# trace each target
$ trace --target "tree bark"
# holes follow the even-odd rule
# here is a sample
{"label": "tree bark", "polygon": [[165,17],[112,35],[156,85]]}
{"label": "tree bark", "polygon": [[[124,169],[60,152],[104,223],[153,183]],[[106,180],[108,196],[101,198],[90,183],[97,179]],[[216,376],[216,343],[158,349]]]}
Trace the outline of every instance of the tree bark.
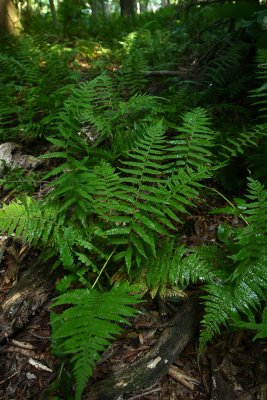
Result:
{"label": "tree bark", "polygon": [[53,288],[55,280],[55,273],[50,272],[47,265],[41,264],[37,261],[24,272],[16,285],[12,288],[0,307],[0,342],[12,335],[15,331],[23,326],[28,322],[30,317],[45,303]]}
{"label": "tree bark", "polygon": [[168,7],[166,6],[170,5],[170,1],[168,0],[161,0],[161,3],[162,7]]}
{"label": "tree bark", "polygon": [[49,0],[51,15],[52,15],[52,19],[54,28],[58,27],[57,26],[57,18],[56,11],[55,7],[54,0]]}
{"label": "tree bark", "polygon": [[20,21],[17,10],[11,0],[0,0],[0,34],[3,35],[9,35],[18,36],[21,32],[23,28]]}
{"label": "tree bark", "polygon": [[135,13],[135,0],[120,0],[121,16],[124,17],[134,17]]}
{"label": "tree bark", "polygon": [[114,373],[114,375],[90,386],[88,392],[83,396],[83,400],[111,400],[120,399],[127,395],[137,392],[156,383],[160,379],[168,372],[170,366],[177,358],[186,345],[193,339],[195,332],[198,327],[201,315],[201,308],[199,302],[199,296],[192,296],[181,308],[177,314],[170,322],[165,330],[162,334],[157,344],[143,357],[134,363]]}

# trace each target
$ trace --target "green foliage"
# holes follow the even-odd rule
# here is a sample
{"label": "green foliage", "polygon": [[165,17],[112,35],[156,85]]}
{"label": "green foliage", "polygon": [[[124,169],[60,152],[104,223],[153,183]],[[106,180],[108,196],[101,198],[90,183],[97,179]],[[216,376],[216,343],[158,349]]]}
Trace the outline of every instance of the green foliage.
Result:
{"label": "green foliage", "polygon": [[260,323],[256,323],[254,319],[254,321],[247,322],[243,321],[237,321],[235,325],[239,328],[255,330],[259,332],[255,335],[254,340],[258,339],[265,338],[267,337],[267,307],[266,305],[262,313],[262,322]]}
{"label": "green foliage", "polygon": [[258,88],[253,90],[251,96],[251,97],[255,99],[255,104],[259,106],[259,110],[261,118],[263,118],[266,123],[267,113],[267,74],[267,50],[265,49],[260,49],[258,50],[257,59],[258,71],[257,75],[259,80],[261,84]]}
{"label": "green foliage", "polygon": [[[205,312],[202,323],[203,328],[200,339],[200,348],[203,349],[205,345],[215,334],[219,334],[221,330],[221,325],[229,326],[235,321],[241,320],[243,315],[251,319],[260,305],[261,301],[265,299],[267,288],[267,258],[266,247],[267,239],[266,200],[267,192],[263,185],[256,181],[250,178],[248,182],[248,193],[246,196],[248,200],[242,207],[244,216],[248,225],[241,229],[237,229],[233,238],[225,241],[225,247],[228,260],[226,266],[221,265],[215,270],[215,274],[211,281],[208,276],[204,276],[204,280],[208,282],[204,287],[207,294],[203,296],[205,307]],[[206,261],[210,262],[205,254],[200,254],[200,259]],[[220,277],[220,271],[224,274]],[[228,270],[228,275],[225,274]]]}
{"label": "green foliage", "polygon": [[[73,354],[74,372],[76,379],[76,395],[78,399],[89,376],[93,364],[118,328],[108,321],[123,322],[123,317],[134,314],[122,308],[123,304],[135,303],[134,297],[121,297],[126,303],[117,304],[121,296],[111,291],[100,295],[107,296],[107,303],[112,306],[112,317],[109,313],[104,324],[103,308],[95,307],[90,318],[90,326],[97,330],[90,330],[71,318],[90,308],[90,295],[92,288],[92,275],[101,288],[100,278],[108,263],[111,273],[117,264],[127,272],[134,271],[145,262],[156,263],[159,244],[162,237],[171,237],[182,222],[182,215],[188,213],[188,208],[193,206],[203,186],[202,181],[210,176],[207,169],[210,143],[213,134],[209,127],[209,121],[204,110],[197,109],[183,116],[183,141],[173,143],[166,135],[165,122],[158,118],[160,100],[143,95],[134,96],[127,101],[120,100],[111,78],[104,74],[92,81],[80,84],[78,88],[72,89],[60,112],[54,118],[53,125],[58,135],[49,139],[55,150],[42,157],[64,161],[46,174],[45,179],[51,179],[51,191],[46,199],[38,202],[28,198],[22,202],[15,201],[0,208],[0,222],[3,230],[45,250],[46,257],[57,257],[57,265],[62,264],[71,274],[60,282],[62,305],[69,301],[74,307],[59,315],[53,322],[55,344],[66,354]],[[171,287],[175,283],[174,272],[166,270],[165,279],[162,271],[162,282],[155,283],[151,274],[148,285],[162,287],[168,280]],[[77,306],[73,303],[76,292],[72,295],[71,285],[75,281],[89,289],[79,289],[84,296]],[[192,155],[192,147],[200,146],[197,166]],[[119,143],[123,141],[122,131],[133,135],[124,146]],[[99,148],[108,144],[114,152],[108,155]],[[180,151],[185,162],[173,168]],[[87,135],[81,128],[86,125]],[[179,257],[179,250],[173,261]],[[58,328],[60,321],[65,323]],[[109,278],[109,271],[104,272]]]}
{"label": "green foliage", "polygon": [[2,178],[0,173],[0,185],[5,191],[11,190],[17,196],[28,194],[29,195],[33,193],[36,187],[36,181],[38,178],[38,174],[31,172],[30,174],[23,168],[16,167],[18,168],[10,169],[10,171],[7,167],[5,172],[2,176]]}
{"label": "green foliage", "polygon": [[[69,69],[68,65],[71,55],[67,48],[57,45],[43,44],[38,43],[38,40],[34,40],[29,36],[23,35],[15,45],[0,46],[0,63],[2,71],[0,82],[1,86],[6,88],[0,92],[0,135],[1,141],[19,137],[27,138],[37,136],[45,135],[46,131],[46,126],[52,114],[61,107],[71,84],[77,80],[77,74]],[[64,82],[64,86],[62,89],[62,82]]]}
{"label": "green foliage", "polygon": [[[0,43],[0,64],[3,70],[0,82],[7,89],[0,93],[0,137],[2,141],[12,138],[47,137],[51,147],[43,157],[50,160],[50,170],[43,179],[49,180],[47,197],[40,201],[20,197],[0,208],[0,230],[42,249],[43,257],[50,258],[55,267],[63,266],[67,273],[56,286],[60,296],[54,300],[53,307],[59,306],[57,314],[52,314],[53,352],[66,360],[71,359],[76,385],[76,399],[80,398],[95,363],[128,318],[137,312],[129,306],[138,302],[139,295],[132,295],[138,290],[126,283],[110,290],[113,273],[121,272],[127,282],[136,282],[143,292],[149,291],[153,298],[155,294],[180,293],[190,283],[202,284],[205,311],[202,323],[200,349],[225,327],[244,327],[260,329],[257,338],[266,335],[266,308],[260,326],[255,324],[255,313],[266,298],[267,279],[266,270],[267,193],[263,183],[266,178],[266,50],[258,50],[257,69],[258,88],[253,81],[255,74],[252,58],[256,42],[251,34],[254,15],[250,13],[241,21],[239,6],[233,20],[229,21],[220,5],[186,6],[177,17],[171,8],[159,11],[160,25],[148,15],[138,16],[132,27],[113,15],[108,22],[96,20],[88,27],[89,19],[81,13],[82,2],[72,14],[73,1],[65,1],[61,6],[61,14],[66,34],[79,33],[82,26],[100,37],[109,32],[108,42],[117,45],[115,52],[96,51],[89,55],[87,37],[77,51],[72,51],[67,43],[42,43],[40,38],[23,35],[17,42]],[[180,244],[178,235],[185,216],[192,210],[205,187],[205,179],[212,177],[237,191],[239,187],[233,178],[247,169],[251,171],[247,197],[238,201],[234,209],[220,210],[242,218],[247,226],[236,229],[222,224],[218,230],[219,245],[190,248]],[[23,173],[15,170],[0,181],[9,190],[13,177],[25,180]],[[150,77],[147,71],[162,70],[178,71],[177,75]],[[76,19],[83,22],[76,28],[66,24]],[[261,116],[259,123],[254,122],[258,109]],[[250,93],[254,106],[250,107],[247,93]],[[222,132],[215,132],[211,127],[211,115],[215,128]],[[235,5],[229,5],[228,12],[236,11]],[[143,93],[157,93],[158,97]],[[226,177],[226,166],[231,174]],[[104,29],[96,33],[97,26]],[[117,39],[123,47],[118,48]]]}
{"label": "green foliage", "polygon": [[95,289],[81,289],[71,290],[54,299],[52,307],[66,305],[70,307],[60,314],[52,313],[51,318],[53,333],[53,342],[52,344],[55,354],[59,356],[66,355],[71,355],[71,359],[76,385],[75,399],[80,399],[87,382],[93,371],[92,369],[100,357],[99,354],[108,347],[110,343],[121,330],[120,324],[128,324],[127,318],[135,316],[137,312],[131,305],[136,304],[140,301],[138,295],[132,295],[133,287],[126,284],[111,288],[109,292],[100,292]]}
{"label": "green foliage", "polygon": [[125,56],[122,68],[122,82],[123,86],[130,96],[140,92],[145,88],[147,84],[147,80],[145,76],[145,72],[149,69],[148,68],[141,42],[141,34],[137,32],[132,32],[134,33],[129,34],[124,44]]}
{"label": "green foliage", "polygon": [[210,121],[205,110],[201,108],[197,108],[192,112],[188,112],[183,115],[183,125],[177,128],[179,133],[172,142],[175,146],[169,150],[174,154],[174,158],[176,161],[175,166],[196,169],[201,165],[208,167],[211,164],[212,156],[211,150],[214,145],[214,141],[215,133],[209,128]]}

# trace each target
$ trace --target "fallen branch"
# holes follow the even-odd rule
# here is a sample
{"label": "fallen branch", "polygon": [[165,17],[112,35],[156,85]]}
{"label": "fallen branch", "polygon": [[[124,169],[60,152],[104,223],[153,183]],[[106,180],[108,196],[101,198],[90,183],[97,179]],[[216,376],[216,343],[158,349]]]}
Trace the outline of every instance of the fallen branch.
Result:
{"label": "fallen branch", "polygon": [[183,304],[179,312],[171,321],[169,325],[162,334],[157,344],[143,358],[115,373],[114,375],[94,384],[83,397],[84,400],[115,400],[121,398],[125,395],[129,395],[137,392],[144,388],[151,387],[167,373],[171,364],[176,360],[181,352],[185,347],[193,338],[200,321],[201,310],[198,296],[194,296]]}

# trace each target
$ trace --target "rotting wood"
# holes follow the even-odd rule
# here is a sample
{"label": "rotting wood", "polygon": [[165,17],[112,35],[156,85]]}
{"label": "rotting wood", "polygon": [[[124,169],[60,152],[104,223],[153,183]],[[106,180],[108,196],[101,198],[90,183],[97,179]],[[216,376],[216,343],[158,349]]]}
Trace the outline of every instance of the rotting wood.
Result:
{"label": "rotting wood", "polygon": [[143,357],[134,363],[121,369],[112,376],[100,381],[89,387],[87,392],[83,395],[83,400],[112,400],[121,399],[126,395],[130,395],[139,391],[145,388],[150,387],[163,377],[167,372],[170,366],[178,357],[181,352],[185,347],[193,338],[200,321],[201,313],[201,309],[198,296],[192,296],[178,311],[162,334],[157,344]]}
{"label": "rotting wood", "polygon": [[55,279],[55,275],[49,271],[49,267],[37,261],[26,270],[24,272],[16,285],[12,288],[0,307],[0,342],[14,333],[18,329],[25,325],[29,321],[30,317],[36,313],[47,300],[51,292]]}

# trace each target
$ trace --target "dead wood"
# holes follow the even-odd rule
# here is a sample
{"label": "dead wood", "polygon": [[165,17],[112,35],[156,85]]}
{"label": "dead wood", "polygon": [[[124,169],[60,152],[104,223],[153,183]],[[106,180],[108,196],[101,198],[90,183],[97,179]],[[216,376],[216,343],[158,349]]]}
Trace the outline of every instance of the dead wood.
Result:
{"label": "dead wood", "polygon": [[122,399],[124,395],[132,394],[145,388],[150,387],[163,377],[168,371],[170,366],[178,357],[181,352],[185,347],[193,338],[196,330],[199,324],[201,313],[198,296],[194,296],[185,303],[171,321],[167,328],[163,332],[157,344],[143,357],[134,363],[121,369],[113,375],[91,386],[88,391],[83,397],[84,400],[111,400]]}
{"label": "dead wood", "polygon": [[14,287],[12,288],[0,307],[0,341],[2,341],[13,334],[17,329],[22,327],[28,322],[30,317],[35,314],[38,309],[46,302],[51,291],[51,289],[55,280],[55,276],[49,271],[49,267],[37,261],[30,266],[22,275]]}

